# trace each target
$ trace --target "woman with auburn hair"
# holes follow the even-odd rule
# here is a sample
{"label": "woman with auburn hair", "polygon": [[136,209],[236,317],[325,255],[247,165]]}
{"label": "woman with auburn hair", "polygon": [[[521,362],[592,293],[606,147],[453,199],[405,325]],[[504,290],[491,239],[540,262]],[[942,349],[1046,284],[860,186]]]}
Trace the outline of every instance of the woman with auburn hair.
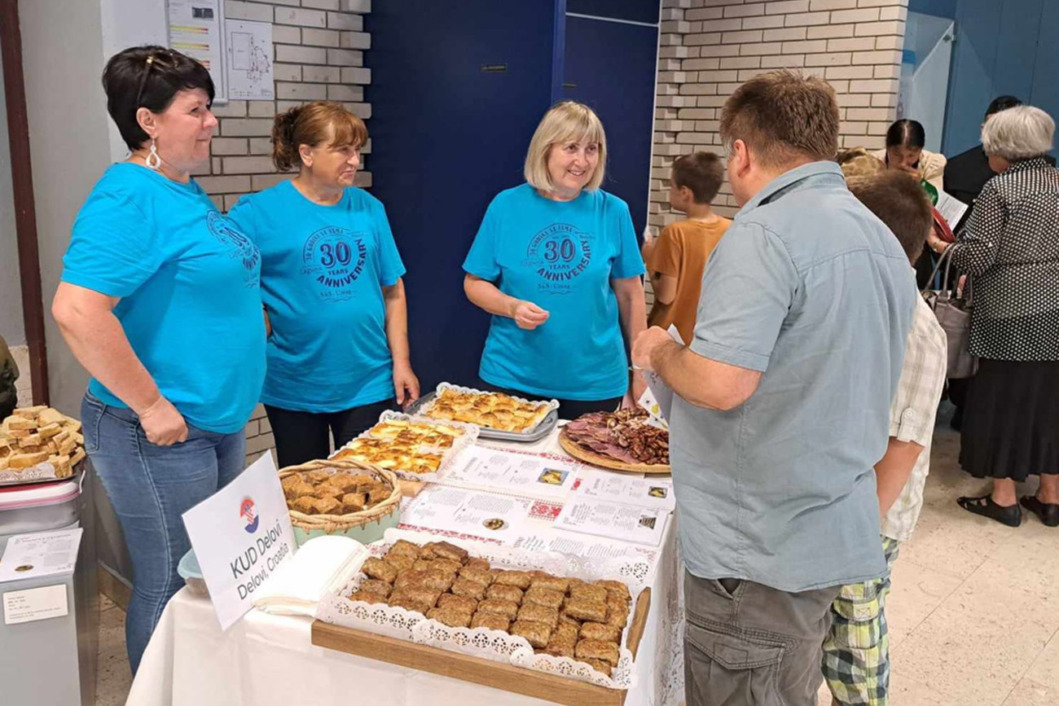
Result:
{"label": "woman with auburn hair", "polygon": [[556,398],[560,403],[560,415],[572,419],[590,411],[614,410],[628,392],[627,405],[641,395],[646,385],[639,370],[630,379],[626,346],[647,326],[642,279],[644,268],[627,203],[599,188],[604,178],[607,149],[603,126],[593,110],[579,103],[565,101],[548,110],[532,137],[524,167],[525,184],[500,192],[490,204],[464,264],[464,289],[469,301],[493,315],[480,366],[480,377],[485,387],[533,399]]}
{"label": "woman with auburn hair", "polygon": [[299,169],[295,178],[239,200],[229,215],[260,249],[262,257],[261,294],[271,328],[267,348],[268,367],[262,398],[276,441],[280,466],[295,465],[330,454],[330,434],[339,447],[372,425],[383,411],[419,398],[419,383],[410,366],[405,293],[402,278],[405,272],[381,201],[353,185],[368,132],[362,120],[337,103],[316,101],[276,116],[273,131],[273,160],[279,170]]}

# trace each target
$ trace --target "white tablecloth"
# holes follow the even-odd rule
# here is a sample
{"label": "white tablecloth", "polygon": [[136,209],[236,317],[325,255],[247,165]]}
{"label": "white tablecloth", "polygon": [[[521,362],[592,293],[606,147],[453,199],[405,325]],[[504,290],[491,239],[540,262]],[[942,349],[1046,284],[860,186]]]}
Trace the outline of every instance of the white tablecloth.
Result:
{"label": "white tablecloth", "polygon": [[[548,702],[311,645],[309,618],[269,615],[254,609],[226,632],[221,631],[209,600],[194,596],[186,587],[169,602],[146,650],[127,702],[127,706],[200,706],[246,704],[257,706],[349,703],[388,706],[456,705],[463,706],[542,706]],[[663,549],[652,584],[651,609],[636,661],[636,681],[626,700],[627,706],[656,706],[683,700],[682,599],[682,568],[676,541],[676,521],[671,517],[663,542]],[[531,447],[536,451],[556,451],[554,437]]]}

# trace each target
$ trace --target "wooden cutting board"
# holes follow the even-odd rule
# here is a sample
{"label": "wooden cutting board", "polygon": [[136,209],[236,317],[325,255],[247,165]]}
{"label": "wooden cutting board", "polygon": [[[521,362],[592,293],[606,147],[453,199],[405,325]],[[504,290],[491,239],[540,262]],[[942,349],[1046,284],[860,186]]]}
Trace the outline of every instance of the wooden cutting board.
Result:
{"label": "wooden cutting board", "polygon": [[558,438],[561,447],[570,455],[583,462],[608,469],[629,472],[655,474],[671,474],[671,465],[653,464],[634,464],[620,461],[594,452],[580,446],[569,438],[564,427]]}

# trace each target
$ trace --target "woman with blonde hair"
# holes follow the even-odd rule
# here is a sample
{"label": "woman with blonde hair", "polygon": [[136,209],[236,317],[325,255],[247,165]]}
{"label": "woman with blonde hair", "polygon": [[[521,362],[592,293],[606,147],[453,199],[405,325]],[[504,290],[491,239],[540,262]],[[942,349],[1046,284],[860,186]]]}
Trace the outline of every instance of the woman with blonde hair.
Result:
{"label": "woman with blonde hair", "polygon": [[614,410],[628,393],[627,403],[639,397],[645,386],[641,373],[635,372],[630,379],[626,347],[646,326],[642,262],[627,203],[600,189],[605,173],[607,148],[603,125],[589,107],[569,101],[557,104],[544,115],[531,140],[524,167],[526,183],[499,193],[491,202],[464,264],[464,289],[469,301],[493,315],[478,373],[485,387],[533,399],[558,398],[562,417],[574,418],[590,411]]}
{"label": "woman with blonde hair", "polygon": [[337,103],[316,101],[276,116],[273,131],[273,160],[279,170],[299,169],[295,178],[240,200],[229,215],[261,250],[261,296],[271,325],[267,350],[268,368],[262,398],[275,438],[281,467],[328,456],[331,434],[339,447],[372,425],[385,409],[417,399],[420,385],[410,366],[403,266],[381,201],[353,185],[368,132],[361,119]]}

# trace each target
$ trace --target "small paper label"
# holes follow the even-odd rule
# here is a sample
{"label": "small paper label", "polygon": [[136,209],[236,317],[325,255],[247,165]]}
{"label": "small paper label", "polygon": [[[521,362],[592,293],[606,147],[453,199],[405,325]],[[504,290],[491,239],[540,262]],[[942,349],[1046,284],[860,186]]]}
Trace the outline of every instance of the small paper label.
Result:
{"label": "small paper label", "polygon": [[66,584],[55,585],[19,591],[5,592],[3,596],[5,624],[10,625],[36,621],[65,616],[69,613]]}

